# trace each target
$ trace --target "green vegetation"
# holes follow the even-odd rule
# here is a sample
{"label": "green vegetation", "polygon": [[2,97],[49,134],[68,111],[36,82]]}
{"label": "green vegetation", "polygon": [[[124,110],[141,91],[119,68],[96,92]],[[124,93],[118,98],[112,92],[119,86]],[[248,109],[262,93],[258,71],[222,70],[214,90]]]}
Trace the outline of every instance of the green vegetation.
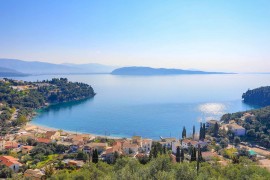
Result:
{"label": "green vegetation", "polygon": [[35,110],[46,106],[51,103],[58,103],[79,100],[89,98],[95,95],[93,88],[87,84],[75,82],[76,83],[70,82],[65,78],[61,78],[59,79],[55,78],[49,81],[48,80],[40,82],[31,82],[19,81],[8,79],[4,79],[4,81],[0,81],[0,103],[4,105],[0,105],[0,131],[2,135],[7,133],[12,130],[12,127],[23,124],[30,120],[33,115]]}
{"label": "green vegetation", "polygon": [[133,180],[142,179],[140,180],[149,179],[163,180],[166,179],[192,180],[199,179],[256,179],[265,180],[270,179],[270,173],[265,169],[261,168],[257,166],[253,162],[246,159],[240,159],[238,164],[231,164],[227,166],[222,166],[216,162],[212,165],[208,163],[201,163],[197,175],[197,163],[195,162],[172,163],[169,155],[160,155],[158,158],[152,159],[149,163],[145,164],[140,164],[138,160],[131,158],[119,158],[114,165],[109,165],[103,162],[99,162],[96,164],[92,163],[85,165],[82,169],[74,171],[70,171],[64,170],[59,171],[50,178],[54,180],[67,179],[93,179],[97,180],[102,179],[126,179]]}
{"label": "green vegetation", "polygon": [[269,106],[270,104],[270,86],[265,86],[267,87],[262,87],[251,90],[249,90],[245,93],[242,96],[243,99],[245,103],[247,103],[262,106]]}
{"label": "green vegetation", "polygon": [[[232,119],[236,121],[239,125],[243,126],[246,130],[246,136],[242,137],[241,136],[241,140],[246,141],[253,143],[259,144],[261,146],[268,148],[270,148],[270,120],[269,122],[270,116],[270,106],[259,109],[257,109],[244,112],[239,112],[230,114],[226,114],[222,116],[221,120],[227,123]],[[249,113],[253,115],[249,116],[248,116],[243,119],[244,118],[242,118],[245,113]]]}

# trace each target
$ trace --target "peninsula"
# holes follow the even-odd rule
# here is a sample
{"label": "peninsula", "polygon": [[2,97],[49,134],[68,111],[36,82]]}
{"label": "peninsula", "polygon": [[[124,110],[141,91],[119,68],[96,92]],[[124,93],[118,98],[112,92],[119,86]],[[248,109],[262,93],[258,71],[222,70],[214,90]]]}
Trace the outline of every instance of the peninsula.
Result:
{"label": "peninsula", "polygon": [[216,72],[209,72],[196,70],[192,70],[174,69],[159,68],[143,67],[139,67],[133,66],[131,67],[124,67],[113,70],[111,74],[114,75],[172,75],[191,74],[230,74],[232,73]]}

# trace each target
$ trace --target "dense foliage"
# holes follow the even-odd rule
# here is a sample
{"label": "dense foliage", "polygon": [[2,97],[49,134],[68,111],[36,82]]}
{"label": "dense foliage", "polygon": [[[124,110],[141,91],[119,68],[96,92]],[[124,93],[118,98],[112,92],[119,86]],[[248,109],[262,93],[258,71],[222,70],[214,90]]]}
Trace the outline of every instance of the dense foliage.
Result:
{"label": "dense foliage", "polygon": [[137,180],[151,179],[155,180],[174,179],[184,180],[207,179],[259,179],[263,180],[270,179],[270,173],[265,169],[261,168],[257,166],[249,160],[240,160],[239,164],[233,164],[226,166],[222,166],[217,163],[215,163],[212,165],[208,163],[201,163],[199,171],[197,175],[196,166],[196,162],[188,163],[190,162],[176,163],[172,163],[169,155],[162,155],[157,158],[153,159],[147,164],[142,164],[137,160],[133,158],[122,158],[118,159],[114,165],[109,165],[105,163],[101,162],[94,164],[88,164],[81,169],[77,171],[71,171],[63,170],[58,172],[50,178],[54,180],[67,179],[96,179],[94,180],[103,179],[122,179]]}
{"label": "dense foliage", "polygon": [[[263,108],[248,111],[244,112],[239,112],[230,114],[226,114],[222,116],[221,120],[227,123],[228,123],[228,121],[233,119],[233,120],[237,121],[237,123],[243,126],[246,130],[246,136],[241,139],[251,142],[259,143],[258,144],[267,148],[270,148],[270,106],[268,106]],[[247,112],[253,115],[254,116],[249,116],[244,119],[240,118]]]}
{"label": "dense foliage", "polygon": [[247,103],[262,106],[269,106],[270,104],[270,86],[265,86],[267,87],[262,87],[251,90],[249,90],[245,93],[242,96],[243,99],[245,103]]}
{"label": "dense foliage", "polygon": [[65,78],[59,78],[61,79],[53,78],[55,79],[38,82],[31,82],[19,81],[8,79],[0,80],[0,129],[2,134],[6,134],[8,129],[10,130],[10,127],[14,127],[18,125],[23,124],[32,118],[35,109],[41,108],[45,106],[50,103],[59,103],[63,102],[74,101],[88,98],[93,97],[95,93],[92,87],[86,84],[82,83],[74,82],[70,82]]}

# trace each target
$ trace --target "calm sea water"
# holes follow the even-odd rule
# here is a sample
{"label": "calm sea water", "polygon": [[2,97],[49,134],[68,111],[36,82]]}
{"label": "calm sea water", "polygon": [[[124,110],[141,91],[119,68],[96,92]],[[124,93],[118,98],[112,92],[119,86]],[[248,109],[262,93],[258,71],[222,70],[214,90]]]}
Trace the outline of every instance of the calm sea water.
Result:
{"label": "calm sea water", "polygon": [[218,75],[186,75],[164,76],[118,76],[103,74],[101,75],[89,75],[33,76],[18,78],[19,79],[34,81],[38,80],[49,79],[56,77],[67,77],[69,80],[83,82],[91,85],[97,94],[94,98],[78,102],[67,103],[55,105],[43,110],[32,122],[36,124],[67,130],[104,135],[127,137],[134,135],[157,139],[160,136],[166,137],[170,136],[179,138],[184,125],[187,129],[188,133],[191,133],[193,124],[198,129],[200,122],[204,122],[208,119],[218,119],[225,113],[247,110],[255,107],[242,103],[241,96],[246,90],[270,84],[270,75],[246,74]]}

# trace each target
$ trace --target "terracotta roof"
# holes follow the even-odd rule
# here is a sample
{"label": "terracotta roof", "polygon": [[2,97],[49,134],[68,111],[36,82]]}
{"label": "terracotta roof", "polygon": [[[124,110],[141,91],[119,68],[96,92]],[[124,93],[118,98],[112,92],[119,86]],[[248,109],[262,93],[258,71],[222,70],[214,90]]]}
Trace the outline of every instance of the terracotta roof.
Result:
{"label": "terracotta roof", "polygon": [[194,146],[195,145],[197,145],[199,143],[196,141],[188,139],[185,139],[181,142],[188,144],[189,143]]}
{"label": "terracotta roof", "polygon": [[88,145],[91,147],[107,147],[107,143],[89,143]]}
{"label": "terracotta roof", "polygon": [[13,141],[6,141],[5,144],[5,149],[17,148],[19,144],[17,142]]}
{"label": "terracotta roof", "polygon": [[45,133],[45,137],[49,139],[50,137],[51,139],[51,136],[55,135],[56,131],[48,131]]}
{"label": "terracotta roof", "polygon": [[29,150],[31,150],[35,147],[33,146],[23,146],[22,149]]}
{"label": "terracotta roof", "polygon": [[132,144],[128,142],[124,142],[126,143],[123,143],[123,148],[138,148],[138,145],[136,144]]}
{"label": "terracotta roof", "polygon": [[46,143],[47,144],[51,142],[51,140],[46,138],[37,138],[36,141],[40,143]]}
{"label": "terracotta roof", "polygon": [[10,167],[11,165],[16,164],[20,166],[22,165],[22,164],[18,162],[18,159],[11,156],[0,156],[0,164]]}

